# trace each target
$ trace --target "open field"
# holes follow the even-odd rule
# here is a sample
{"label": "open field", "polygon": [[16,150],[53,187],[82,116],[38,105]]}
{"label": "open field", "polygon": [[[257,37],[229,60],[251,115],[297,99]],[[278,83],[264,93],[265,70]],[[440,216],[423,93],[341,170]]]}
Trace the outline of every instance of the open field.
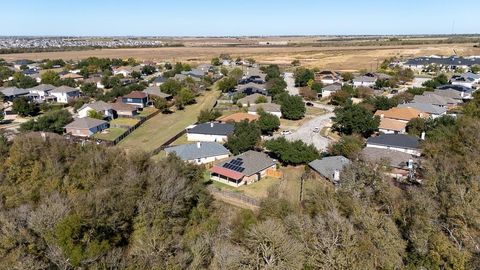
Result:
{"label": "open field", "polygon": [[226,47],[204,46],[152,48],[118,49],[106,49],[78,51],[12,54],[0,54],[0,58],[4,58],[8,61],[23,59],[41,60],[47,58],[52,59],[61,58],[67,60],[74,60],[92,57],[124,58],[133,57],[138,60],[169,61],[186,61],[194,63],[209,62],[211,58],[225,52],[235,57],[252,57],[261,63],[289,64],[296,59],[300,60],[303,66],[327,69],[342,70],[374,69],[383,59],[395,56],[402,57],[410,57],[436,54],[443,55],[451,55],[455,52],[459,55],[480,55],[480,48],[474,48],[472,43],[462,43],[460,44],[443,44],[380,46],[341,46],[319,47],[308,46],[288,47],[260,47],[256,46],[248,47]]}

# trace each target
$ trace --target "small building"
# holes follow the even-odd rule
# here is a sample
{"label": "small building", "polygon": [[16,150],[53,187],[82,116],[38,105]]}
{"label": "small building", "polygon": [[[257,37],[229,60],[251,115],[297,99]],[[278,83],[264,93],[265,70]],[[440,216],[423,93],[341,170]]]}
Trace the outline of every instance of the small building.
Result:
{"label": "small building", "polygon": [[338,72],[334,71],[319,71],[321,72],[316,72],[314,75],[314,79],[316,82],[320,82],[325,85],[328,85],[336,83],[340,83],[342,79],[341,75]]}
{"label": "small building", "polygon": [[220,117],[216,120],[222,123],[232,123],[230,122],[237,123],[246,120],[248,120],[250,123],[259,119],[259,116],[257,115],[241,112],[240,112],[229,115]]}
{"label": "small building", "polygon": [[267,95],[268,93],[264,84],[260,84],[249,82],[249,83],[242,85],[238,85],[236,91],[239,93],[243,93],[247,95],[252,95],[258,93],[258,94]]}
{"label": "small building", "polygon": [[417,157],[407,153],[396,151],[389,149],[385,149],[370,147],[366,147],[361,151],[360,156],[363,160],[370,162],[379,163],[383,163],[391,168],[389,175],[396,178],[403,178],[407,176],[412,165],[417,162]]}
{"label": "small building", "polygon": [[67,86],[60,86],[50,91],[50,93],[56,100],[56,102],[65,104],[79,97],[80,97],[80,90],[78,89]]}
{"label": "small building", "polygon": [[265,177],[271,172],[276,172],[276,162],[264,153],[253,151],[249,151],[230,158],[214,166],[210,169],[211,179],[231,186],[238,187],[238,186],[251,184],[260,180]]}
{"label": "small building", "polygon": [[353,85],[356,87],[364,86],[365,87],[373,87],[375,84],[377,80],[377,78],[373,76],[358,76],[353,79]]}
{"label": "small building", "polygon": [[[119,66],[121,67],[114,68],[113,71],[113,75],[117,75],[121,74],[125,77],[131,76],[130,75],[134,70],[134,68],[130,66]],[[140,71],[140,69],[137,69],[137,71]]]}
{"label": "small building", "polygon": [[89,137],[96,133],[100,132],[108,128],[108,122],[103,120],[85,117],[86,118],[77,118],[71,123],[65,126],[65,130],[67,134],[70,134],[74,136],[81,137]]}
{"label": "small building", "polygon": [[342,156],[330,156],[332,157],[327,157],[320,159],[315,160],[309,163],[308,166],[322,177],[325,178],[335,184],[339,183],[341,179],[341,174],[344,168],[352,162],[350,160]]}
{"label": "small building", "polygon": [[234,125],[229,123],[218,123],[210,122],[208,123],[204,123],[187,127],[186,131],[187,133],[187,140],[190,141],[213,142],[225,142],[228,136],[234,132]]}
{"label": "small building", "polygon": [[0,91],[3,95],[5,99],[11,101],[16,98],[21,96],[25,96],[29,94],[29,90],[15,87],[8,87],[1,90]]}
{"label": "small building", "polygon": [[152,87],[148,87],[144,90],[142,91],[145,93],[151,98],[152,97],[156,97],[165,98],[166,100],[170,100],[174,97],[172,95],[162,92],[161,91],[159,87],[151,86]]}
{"label": "small building", "polygon": [[425,114],[427,114],[433,119],[447,114],[447,108],[438,106],[432,104],[424,103],[420,103],[414,102],[412,103],[407,103],[398,105],[399,108],[413,108],[418,110]]}
{"label": "small building", "polygon": [[247,95],[247,96],[240,99],[238,99],[237,103],[241,104],[242,106],[247,107],[251,106],[256,105],[258,100],[261,99],[262,99],[267,102],[261,102],[257,104],[268,103],[270,103],[272,99],[270,96],[266,96],[262,94],[256,93],[255,93],[251,95]]}
{"label": "small building", "polygon": [[68,73],[60,75],[60,78],[63,79],[72,79],[77,82],[79,81],[83,81],[83,79],[84,79],[82,75],[74,73]]}
{"label": "small building", "polygon": [[106,119],[113,119],[114,117],[113,107],[112,104],[107,103],[103,101],[97,101],[88,104],[84,104],[78,111],[77,110],[79,118],[83,118],[88,117],[88,112],[92,110],[101,113],[104,117]]}
{"label": "small building", "polygon": [[[456,106],[459,106],[457,105],[463,102],[452,98],[436,94],[433,92],[426,92],[422,95],[416,95],[413,100],[413,103],[419,103],[432,104],[432,105],[444,108],[452,108]],[[445,92],[443,92],[439,94],[445,94]]]}
{"label": "small building", "polygon": [[160,86],[167,81],[167,78],[166,78],[162,76],[159,76],[155,78],[152,83],[153,85],[158,87]]}
{"label": "small building", "polygon": [[[55,86],[48,84],[41,84],[32,88],[28,89],[30,94],[34,94],[38,95],[39,99],[39,101],[45,101],[50,98],[50,93],[54,88],[55,90]],[[55,97],[51,97],[52,99]]]}
{"label": "small building", "polygon": [[258,111],[261,110],[274,115],[281,119],[282,115],[281,110],[281,105],[274,103],[261,103],[263,104],[259,104],[251,106],[248,108],[248,112],[249,114],[258,115]]}
{"label": "small building", "polygon": [[338,91],[340,91],[342,87],[342,84],[340,83],[334,83],[323,87],[322,90],[321,97],[323,98],[330,97],[330,96]]}
{"label": "small building", "polygon": [[184,161],[200,165],[201,164],[206,164],[221,160],[228,158],[231,154],[229,150],[219,143],[215,142],[198,142],[194,143],[174,146],[165,148],[166,154],[175,154]]}
{"label": "small building", "polygon": [[420,144],[420,140],[416,137],[404,134],[384,134],[377,136],[368,138],[367,143],[367,147],[370,147],[384,149],[388,149],[409,154],[417,156],[421,156]]}
{"label": "small building", "polygon": [[132,92],[126,95],[121,98],[123,103],[128,104],[135,106],[139,108],[143,108],[147,106],[149,101],[147,93],[139,91],[132,91]]}
{"label": "small building", "polygon": [[132,105],[123,103],[119,101],[118,101],[114,103],[110,103],[112,106],[113,112],[114,110],[115,117],[132,117],[136,115],[137,115],[137,107]]}

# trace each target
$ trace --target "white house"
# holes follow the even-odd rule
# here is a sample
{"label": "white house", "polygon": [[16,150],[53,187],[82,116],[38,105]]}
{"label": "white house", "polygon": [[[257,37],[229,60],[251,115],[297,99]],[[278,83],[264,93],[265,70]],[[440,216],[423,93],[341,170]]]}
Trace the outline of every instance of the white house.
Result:
{"label": "white house", "polygon": [[104,117],[105,118],[109,119],[113,119],[114,116],[113,109],[112,105],[103,101],[96,101],[96,102],[85,104],[79,109],[78,110],[78,117],[81,118],[88,117],[88,112],[92,110],[101,113]]}
{"label": "white house", "polygon": [[50,96],[50,93],[54,88],[55,90],[55,86],[48,84],[42,84],[29,89],[28,89],[30,94],[34,94],[38,96],[38,100],[41,101],[45,101],[48,96]]}
{"label": "white house", "polygon": [[80,97],[80,90],[78,89],[66,86],[60,86],[50,91],[50,94],[55,97],[57,102],[60,103],[65,103],[65,104],[74,99]]}
{"label": "white house", "polygon": [[340,90],[341,90],[342,86],[340,83],[335,83],[328,85],[322,88],[322,92],[321,94],[322,98],[330,97],[333,94]]}
{"label": "white house", "polygon": [[187,133],[187,141],[213,142],[226,142],[228,135],[232,134],[234,130],[234,125],[227,123],[218,123],[210,122],[208,123],[204,123],[187,127],[186,131]]}
{"label": "white house", "polygon": [[353,85],[356,87],[361,87],[359,86],[367,87],[371,87],[375,85],[377,79],[376,77],[366,76],[358,76],[353,79]]}

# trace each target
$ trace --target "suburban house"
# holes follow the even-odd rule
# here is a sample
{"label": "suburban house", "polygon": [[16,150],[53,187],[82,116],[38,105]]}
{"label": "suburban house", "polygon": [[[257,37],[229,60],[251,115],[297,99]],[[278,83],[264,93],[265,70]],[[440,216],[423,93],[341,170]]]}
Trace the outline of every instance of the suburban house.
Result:
{"label": "suburban house", "polygon": [[[113,75],[117,75],[121,74],[125,77],[131,76],[129,75],[135,70],[133,67],[127,66],[119,66],[121,67],[114,68],[113,71]],[[140,72],[140,70],[138,67],[136,70]]]}
{"label": "suburban house", "polygon": [[264,153],[253,151],[248,151],[242,154],[229,158],[229,159],[214,166],[210,169],[211,179],[232,186],[237,187],[243,185],[247,185],[258,181],[262,178],[272,173],[276,172],[276,162]]}
{"label": "suburban house", "polygon": [[100,76],[90,76],[90,77],[84,80],[83,82],[86,83],[90,83],[96,85],[96,87],[100,89],[104,89],[105,87],[102,83],[102,77]]}
{"label": "suburban house", "polygon": [[397,107],[402,108],[412,108],[416,109],[425,114],[427,114],[433,119],[447,114],[447,107],[442,107],[427,103],[420,103],[414,102],[412,103],[407,103],[398,105]]}
{"label": "suburban house", "polygon": [[170,100],[174,97],[172,95],[165,93],[161,92],[161,91],[159,87],[151,86],[152,87],[148,87],[144,90],[142,91],[145,93],[151,98],[152,97],[156,97],[165,98],[166,100]]}
{"label": "suburban house", "polygon": [[83,137],[89,137],[96,133],[108,128],[108,122],[103,120],[85,117],[86,118],[78,118],[69,124],[65,126],[66,133],[74,136]]}
{"label": "suburban house", "polygon": [[400,121],[392,119],[386,118],[381,118],[381,120],[379,126],[379,132],[386,134],[402,134],[406,133],[406,130],[407,122]]}
{"label": "suburban house", "polygon": [[92,110],[100,113],[107,119],[113,119],[114,117],[114,113],[112,104],[107,103],[103,101],[97,101],[88,104],[84,104],[78,111],[77,110],[79,118],[80,118],[88,117],[88,112]]}
{"label": "suburban house", "polygon": [[55,86],[48,84],[41,84],[32,88],[28,89],[30,94],[34,94],[38,95],[38,100],[41,101],[45,101],[50,96],[50,92],[54,89],[55,89]]}
{"label": "suburban house", "polygon": [[31,66],[32,62],[32,61],[25,59],[19,59],[21,60],[17,60],[13,62],[13,65],[15,69],[20,70],[21,70],[22,65],[23,66],[28,66],[26,67],[31,68],[34,66]]}
{"label": "suburban house", "polygon": [[314,79],[316,82],[320,82],[325,85],[327,85],[337,83],[341,83],[342,78],[340,74],[334,71],[322,71],[320,72],[316,72],[314,75]]}
{"label": "suburban house", "polygon": [[224,123],[229,123],[229,122],[233,123],[237,123],[242,121],[247,120],[250,122],[258,120],[259,117],[260,116],[242,112],[238,112],[230,115],[218,117],[217,121]]}
{"label": "suburban house", "polygon": [[353,79],[353,85],[356,87],[362,87],[360,86],[369,87],[373,87],[375,84],[377,80],[377,78],[373,76],[368,76],[362,75],[364,76],[358,76]]}
{"label": "suburban house", "polygon": [[341,179],[341,173],[345,167],[351,163],[350,160],[342,156],[330,156],[332,157],[327,157],[319,159],[313,161],[308,164],[310,168],[324,178],[328,179],[330,181],[335,184],[338,184]]}
{"label": "suburban house", "polygon": [[342,84],[340,83],[334,83],[323,87],[322,90],[321,97],[324,98],[328,97],[340,90],[341,90],[342,86]]}
{"label": "suburban house", "polygon": [[29,94],[29,90],[15,87],[8,87],[1,90],[0,91],[4,96],[5,99],[10,101],[16,98],[21,96],[25,96]]}
{"label": "suburban house", "polygon": [[427,66],[434,65],[440,67],[444,69],[453,71],[459,68],[468,69],[474,65],[480,65],[480,58],[471,57],[467,58],[455,56],[445,57],[433,56],[435,57],[428,56],[426,57],[420,57],[409,60],[402,64],[403,67],[408,68],[415,70],[420,71],[424,70]]}
{"label": "suburban house", "polygon": [[72,79],[77,82],[78,81],[83,81],[83,79],[84,79],[82,75],[74,73],[68,73],[60,75],[60,78],[63,79]]}
{"label": "suburban house", "polygon": [[166,78],[162,76],[159,76],[155,78],[152,83],[153,85],[158,87],[160,86],[167,81],[167,78]]}
{"label": "suburban house", "polygon": [[239,103],[240,104],[245,107],[250,107],[248,106],[256,105],[258,100],[261,99],[262,99],[267,102],[260,102],[257,104],[266,103],[270,103],[272,99],[270,96],[266,96],[262,94],[257,93],[253,93],[255,94],[249,95],[240,99],[238,99],[237,104]]}
{"label": "suburban house", "polygon": [[243,93],[247,95],[251,95],[256,93],[264,95],[267,95],[268,93],[264,84],[260,84],[249,82],[249,83],[242,85],[238,85],[236,91],[239,93]]}
{"label": "suburban house", "polygon": [[436,94],[441,95],[445,97],[449,97],[463,102],[464,100],[473,98],[472,94],[473,94],[474,90],[471,88],[460,85],[443,85],[438,87],[437,87],[434,92]]}
{"label": "suburban house", "polygon": [[186,144],[169,147],[164,150],[168,154],[174,154],[184,161],[200,165],[210,163],[228,158],[231,154],[229,150],[219,143],[215,142],[195,142],[197,143]]}
{"label": "suburban house", "polygon": [[128,104],[135,106],[139,108],[143,108],[147,106],[149,101],[147,93],[139,91],[132,91],[132,92],[122,97],[121,99],[123,103]]}
{"label": "suburban house", "polygon": [[375,163],[385,162],[385,165],[387,165],[392,169],[389,173],[392,177],[401,178],[405,177],[408,175],[410,168],[409,168],[412,164],[416,162],[417,157],[407,153],[392,150],[388,149],[384,149],[371,147],[367,147],[362,150],[360,155],[363,160]]}
{"label": "suburban house", "polygon": [[281,110],[281,105],[274,103],[261,103],[263,104],[259,104],[251,106],[248,109],[248,113],[250,114],[257,115],[260,109],[266,112],[274,115],[281,119],[282,115]]}
{"label": "suburban house", "polygon": [[[424,92],[424,94],[422,95],[416,95],[413,100],[414,103],[422,103],[431,104],[439,107],[452,108],[456,106],[463,101],[456,100],[452,98],[436,94],[433,92]],[[447,92],[443,92],[439,94],[444,94]]]}
{"label": "suburban house", "polygon": [[56,102],[61,103],[67,103],[76,98],[80,97],[80,90],[78,89],[67,86],[60,86],[50,91],[50,94],[56,98]]}
{"label": "suburban house", "polygon": [[229,123],[218,123],[210,122],[208,123],[204,123],[187,127],[186,131],[187,133],[187,140],[190,141],[215,142],[225,142],[228,136],[234,132],[234,125]]}
{"label": "suburban house", "polygon": [[202,80],[198,77],[192,76],[185,74],[177,74],[172,78],[178,81],[183,81],[187,79],[188,78],[192,79],[194,81],[199,82]]}
{"label": "suburban house", "polygon": [[370,147],[384,149],[388,149],[405,153],[417,156],[421,156],[421,151],[419,147],[421,141],[416,137],[404,134],[383,134],[378,136],[368,138],[367,143],[367,147]]}
{"label": "suburban house", "polygon": [[399,133],[405,133],[406,125],[411,119],[418,118],[427,117],[427,115],[416,109],[411,107],[396,107],[385,111],[381,110],[376,110],[375,115],[380,117],[379,131],[386,134]]}
{"label": "suburban house", "polygon": [[136,115],[137,115],[137,107],[132,105],[123,103],[120,100],[114,103],[111,103],[112,107],[113,110],[117,117],[132,117]]}

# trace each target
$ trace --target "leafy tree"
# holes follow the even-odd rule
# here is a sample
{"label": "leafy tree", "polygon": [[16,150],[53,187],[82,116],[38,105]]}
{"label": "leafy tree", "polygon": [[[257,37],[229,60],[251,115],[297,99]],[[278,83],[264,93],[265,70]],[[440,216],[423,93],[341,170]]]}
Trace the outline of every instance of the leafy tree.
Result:
{"label": "leafy tree", "polygon": [[403,93],[399,93],[392,97],[396,102],[398,104],[402,104],[407,103],[413,101],[414,97],[415,96],[408,92],[401,92]]}
{"label": "leafy tree", "polygon": [[56,85],[60,79],[59,75],[55,72],[51,70],[47,70],[46,72],[41,75],[41,81],[43,84],[47,84]]}
{"label": "leafy tree", "polygon": [[272,79],[279,78],[280,78],[280,74],[281,74],[279,66],[274,64],[270,64],[272,65],[265,66],[260,69],[266,74],[266,80],[268,81]]}
{"label": "leafy tree", "polygon": [[471,68],[471,72],[475,73],[479,73],[480,71],[480,65],[473,65]]}
{"label": "leafy tree", "polygon": [[197,122],[200,123],[205,123],[213,121],[220,117],[222,115],[220,111],[216,110],[212,110],[204,109],[205,110],[201,110],[197,118]]}
{"label": "leafy tree", "polygon": [[281,137],[276,139],[270,140],[265,143],[266,148],[274,154],[282,163],[290,165],[294,165],[305,164],[319,158],[319,154],[316,148],[312,145],[308,145],[303,142],[299,140],[292,142],[287,141],[284,137]]}
{"label": "leafy tree", "polygon": [[295,81],[295,85],[301,87],[307,86],[307,85],[309,81],[314,79],[314,72],[311,70],[306,68],[300,67],[295,70],[294,75]]}
{"label": "leafy tree", "polygon": [[228,76],[232,78],[233,78],[238,81],[239,80],[243,77],[243,73],[242,69],[241,69],[237,67],[229,71]]}
{"label": "leafy tree", "polygon": [[212,57],[211,64],[214,66],[220,66],[221,64],[220,59],[218,57],[214,57],[213,59]]}
{"label": "leafy tree", "polygon": [[181,83],[174,79],[169,79],[161,85],[160,88],[162,92],[172,95],[176,95],[180,90],[182,87]]}
{"label": "leafy tree", "polygon": [[330,145],[328,149],[329,154],[336,156],[340,155],[352,160],[356,159],[360,153],[363,148],[364,144],[364,140],[361,136],[355,135],[347,135],[341,137],[339,141]]}
{"label": "leafy tree", "polygon": [[169,106],[168,102],[165,98],[161,97],[153,97],[153,104],[155,108],[163,112],[167,112]]}
{"label": "leafy tree", "polygon": [[71,114],[66,110],[52,110],[37,118],[38,119],[33,119],[20,125],[20,129],[23,131],[37,131],[52,132],[60,134],[63,134],[65,125],[69,124],[73,120]]}
{"label": "leafy tree", "polygon": [[220,70],[221,74],[225,76],[227,76],[229,73],[228,69],[226,67],[222,67]]}
{"label": "leafy tree", "polygon": [[408,87],[407,92],[415,96],[416,95],[423,95],[423,93],[427,90],[426,88],[422,88],[412,87],[413,88],[409,88]]}
{"label": "leafy tree", "polygon": [[235,78],[229,77],[225,77],[227,78],[224,78],[218,82],[218,88],[223,92],[228,92],[234,90],[237,85],[237,81]]}
{"label": "leafy tree", "polygon": [[335,109],[335,117],[333,117],[333,128],[339,132],[346,135],[351,135],[356,133],[361,134],[365,137],[367,137],[377,130],[380,123],[380,119],[378,116],[374,116],[373,113],[362,107],[358,105],[351,105],[344,107]]}
{"label": "leafy tree", "polygon": [[275,96],[280,94],[284,92],[287,86],[286,82],[281,78],[272,78],[274,79],[270,79],[267,83],[267,90],[269,95],[271,96]]}
{"label": "leafy tree", "polygon": [[168,70],[171,70],[173,67],[171,63],[168,62],[164,64],[164,68]]}
{"label": "leafy tree", "polygon": [[388,110],[392,108],[397,106],[398,104],[396,99],[390,98],[383,96],[375,96],[375,97],[367,99],[365,102],[374,105],[376,111],[377,110]]}
{"label": "leafy tree", "polygon": [[101,113],[95,110],[90,110],[87,112],[87,116],[90,118],[92,118],[102,120],[104,119],[104,115]]}
{"label": "leafy tree", "polygon": [[154,66],[149,65],[145,65],[145,67],[144,65],[141,71],[143,73],[141,74],[148,75],[146,76],[154,74],[156,71],[156,67]]}
{"label": "leafy tree", "polygon": [[232,97],[232,103],[235,104],[236,104],[238,100],[247,96],[245,93],[237,93],[239,92],[235,93],[234,94]]}
{"label": "leafy tree", "polygon": [[96,97],[102,94],[102,91],[96,87],[96,84],[92,83],[86,83],[81,86],[81,88],[80,88],[83,94],[89,97]]}
{"label": "leafy tree", "polygon": [[31,102],[25,97],[19,97],[13,100],[12,108],[12,110],[22,116],[33,116],[37,114],[38,114],[39,110],[38,106],[35,104]]}
{"label": "leafy tree", "polygon": [[254,149],[254,147],[258,145],[261,139],[261,131],[256,122],[250,122],[246,119],[236,124],[235,125],[234,133],[228,136],[227,144],[226,142],[225,146],[235,155],[237,155],[246,151]]}
{"label": "leafy tree", "polygon": [[341,90],[339,91],[337,91],[331,95],[331,99],[330,104],[340,106],[346,106],[352,104],[351,96],[347,91]]}
{"label": "leafy tree", "polygon": [[137,71],[132,71],[131,73],[131,77],[135,79],[140,79],[142,75],[142,73]]}
{"label": "leafy tree", "polygon": [[278,117],[272,114],[266,112],[262,110],[258,112],[260,116],[257,122],[262,134],[268,135],[272,135],[274,131],[278,130],[280,126],[280,121]]}
{"label": "leafy tree", "polygon": [[438,87],[439,86],[444,85],[448,83],[448,78],[445,74],[441,74],[430,80],[425,82],[421,85],[429,89],[434,89]]}
{"label": "leafy tree", "polygon": [[294,120],[298,120],[304,117],[306,110],[305,104],[300,96],[292,96],[288,95],[282,100],[281,105],[281,109],[282,115],[285,119]]}
{"label": "leafy tree", "polygon": [[35,79],[32,78],[23,74],[24,73],[16,73],[13,75],[13,79],[12,83],[16,86],[20,88],[30,88],[38,85],[38,84]]}
{"label": "leafy tree", "polygon": [[344,82],[349,82],[353,80],[354,76],[352,73],[348,72],[344,72],[343,74],[342,72],[342,78]]}
{"label": "leafy tree", "polygon": [[193,104],[195,101],[195,95],[192,90],[188,89],[190,88],[182,87],[175,98],[175,104],[179,109],[183,108],[187,105]]}
{"label": "leafy tree", "polygon": [[258,96],[255,101],[255,104],[267,103],[268,101],[266,97],[267,96],[260,95],[262,96]]}
{"label": "leafy tree", "polygon": [[320,82],[314,82],[311,86],[310,88],[317,93],[322,93],[323,84]]}

